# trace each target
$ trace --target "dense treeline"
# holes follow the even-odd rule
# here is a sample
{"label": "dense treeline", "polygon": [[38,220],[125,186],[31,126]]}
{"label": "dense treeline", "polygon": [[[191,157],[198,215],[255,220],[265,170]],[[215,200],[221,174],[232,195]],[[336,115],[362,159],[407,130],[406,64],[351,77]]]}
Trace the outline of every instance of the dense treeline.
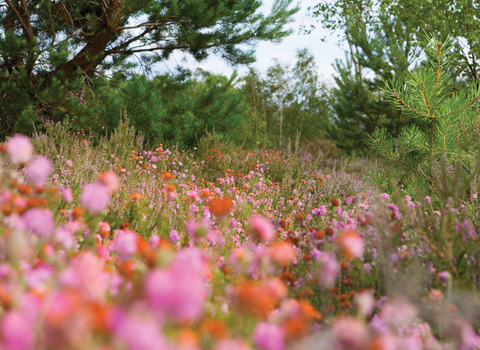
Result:
{"label": "dense treeline", "polygon": [[387,81],[396,81],[403,90],[408,76],[426,65],[425,48],[431,35],[443,42],[449,34],[453,42],[450,69],[454,87],[452,93],[478,84],[478,57],[480,53],[480,27],[476,18],[478,5],[466,0],[410,1],[378,0],[330,1],[322,0],[310,10],[324,28],[343,33],[342,39],[348,48],[346,58],[335,63],[334,86],[329,86],[319,78],[314,58],[307,50],[298,50],[295,63],[290,66],[276,59],[265,73],[251,70],[244,76],[224,77],[203,71],[191,72],[181,69],[173,73],[157,75],[152,73],[152,65],[165,59],[176,50],[187,52],[200,62],[213,52],[233,64],[248,64],[254,61],[254,51],[246,48],[261,40],[278,41],[291,32],[285,28],[299,9],[291,8],[291,0],[276,0],[268,16],[258,13],[261,2],[252,0],[232,1],[194,0],[178,2],[148,1],[63,1],[56,5],[48,1],[23,1],[9,0],[0,5],[0,140],[18,132],[29,134],[40,131],[45,123],[71,120],[75,131],[83,130],[96,134],[104,134],[116,126],[123,110],[137,130],[145,134],[145,142],[178,144],[183,147],[193,147],[201,137],[214,131],[217,136],[251,148],[282,148],[296,139],[304,143],[327,140],[348,154],[359,155],[366,153],[366,137],[379,128],[394,138],[400,138],[403,128],[418,124],[416,120],[393,104],[383,89]]}

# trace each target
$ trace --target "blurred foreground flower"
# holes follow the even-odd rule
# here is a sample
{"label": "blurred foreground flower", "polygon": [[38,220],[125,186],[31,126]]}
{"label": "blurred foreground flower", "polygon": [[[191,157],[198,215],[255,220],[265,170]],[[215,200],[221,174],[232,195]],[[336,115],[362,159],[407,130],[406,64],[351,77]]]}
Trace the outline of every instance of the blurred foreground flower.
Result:
{"label": "blurred foreground flower", "polygon": [[345,258],[350,260],[356,258],[360,258],[363,256],[364,242],[362,238],[353,230],[346,230],[339,234],[337,239],[337,243],[341,251]]}
{"label": "blurred foreground flower", "polygon": [[52,164],[50,160],[42,156],[38,156],[35,160],[31,162],[27,168],[27,175],[30,180],[36,185],[43,185],[48,177],[52,170]]}
{"label": "blurred foreground flower", "polygon": [[30,140],[26,137],[20,134],[16,134],[7,141],[6,145],[7,149],[7,153],[10,159],[13,164],[24,164],[28,163],[31,159],[34,150]]}
{"label": "blurred foreground flower", "polygon": [[80,197],[81,203],[83,208],[87,210],[92,214],[98,214],[102,212],[106,207],[110,199],[110,194],[108,188],[103,185],[99,183],[95,182],[84,186]]}
{"label": "blurred foreground flower", "polygon": [[275,234],[274,231],[274,227],[271,222],[259,216],[252,216],[250,219],[250,227],[252,238],[256,240],[264,242],[269,241],[273,239]]}
{"label": "blurred foreground flower", "polygon": [[209,202],[209,209],[211,213],[218,217],[223,217],[227,215],[230,211],[232,208],[233,204],[231,199],[229,198],[217,198]]}

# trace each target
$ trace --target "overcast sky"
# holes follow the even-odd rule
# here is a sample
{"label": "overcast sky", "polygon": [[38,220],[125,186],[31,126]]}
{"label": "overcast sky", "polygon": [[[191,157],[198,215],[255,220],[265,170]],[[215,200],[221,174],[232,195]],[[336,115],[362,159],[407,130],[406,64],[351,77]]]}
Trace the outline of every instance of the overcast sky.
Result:
{"label": "overcast sky", "polygon": [[[320,75],[326,80],[332,81],[332,75],[334,71],[332,64],[336,58],[345,59],[344,48],[336,46],[339,40],[336,34],[332,35],[325,31],[316,23],[317,29],[307,36],[298,32],[302,24],[309,28],[311,24],[315,24],[315,20],[307,15],[307,8],[314,5],[319,1],[311,0],[300,0],[300,10],[295,17],[295,21],[288,26],[293,29],[293,33],[284,39],[281,44],[274,44],[267,42],[260,42],[256,47],[256,56],[257,62],[251,65],[263,74],[272,63],[272,58],[279,58],[283,63],[287,63],[291,65],[295,64],[295,56],[298,49],[308,48],[315,58]],[[158,64],[154,69],[159,72],[174,71],[177,64],[192,69],[199,67],[214,73],[219,73],[230,76],[234,69],[220,59],[212,55],[206,60],[200,63],[193,62],[194,60],[180,52],[174,52],[172,58],[167,61]],[[263,5],[260,10],[264,13],[269,13],[274,0],[263,0]],[[243,74],[248,70],[247,66],[235,67],[239,73]],[[319,39],[327,35],[326,41],[322,43]]]}

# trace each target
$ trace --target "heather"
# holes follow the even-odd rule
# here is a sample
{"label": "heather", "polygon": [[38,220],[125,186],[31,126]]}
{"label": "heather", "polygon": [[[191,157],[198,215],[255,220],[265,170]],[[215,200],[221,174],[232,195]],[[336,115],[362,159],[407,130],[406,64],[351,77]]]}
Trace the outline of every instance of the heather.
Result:
{"label": "heather", "polygon": [[200,69],[193,73],[181,66],[160,75],[152,69],[180,51],[200,62],[213,52],[233,66],[254,63],[254,44],[259,41],[279,41],[293,31],[286,27],[298,10],[291,0],[276,0],[268,14],[261,13],[261,1],[245,0],[228,1],[82,0],[56,2],[8,0],[0,6],[0,274],[0,350],[59,349],[284,350],[295,349],[371,350],[480,350],[480,253],[478,208],[480,140],[477,8],[466,0],[388,0],[322,1],[308,9],[326,30],[341,32],[348,47],[344,62],[336,61],[335,88],[320,78],[313,55],[306,49],[297,51],[294,66],[275,59],[265,73],[250,69],[247,75],[220,76]]}
{"label": "heather", "polygon": [[141,136],[125,120],[107,137],[95,140],[62,124],[54,125],[31,139],[15,136],[2,145],[1,208],[1,344],[6,349],[58,348],[71,349],[283,349],[307,346],[313,338],[318,346],[336,349],[478,349],[478,253],[476,195],[433,201],[430,196],[414,201],[399,185],[394,194],[382,193],[371,179],[367,164],[377,172],[383,169],[368,160],[363,160],[364,171],[359,173],[355,164],[349,166],[346,159],[328,159],[297,144],[281,150],[250,150],[217,139],[214,134],[204,137],[196,149],[142,147]]}

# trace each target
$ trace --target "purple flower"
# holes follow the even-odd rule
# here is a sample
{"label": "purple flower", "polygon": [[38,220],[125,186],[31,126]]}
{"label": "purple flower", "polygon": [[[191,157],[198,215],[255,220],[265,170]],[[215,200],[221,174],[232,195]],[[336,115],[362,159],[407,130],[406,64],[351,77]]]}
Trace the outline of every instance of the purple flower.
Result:
{"label": "purple flower", "polygon": [[82,207],[91,212],[89,213],[96,214],[101,213],[106,207],[108,203],[110,198],[110,194],[108,188],[101,184],[97,183],[92,183],[84,186],[82,193],[80,198]]}
{"label": "purple flower", "polygon": [[253,340],[256,346],[263,350],[283,350],[285,346],[283,338],[283,330],[279,326],[265,322],[261,322],[256,325],[253,336]]}
{"label": "purple flower", "polygon": [[387,200],[391,197],[386,193],[382,193],[381,196],[381,197],[383,200]]}
{"label": "purple flower", "polygon": [[180,238],[179,232],[177,230],[173,229],[170,231],[169,238],[172,243],[177,243]]}
{"label": "purple flower", "polygon": [[425,196],[425,204],[431,204],[431,197],[427,196]]}
{"label": "purple flower", "polygon": [[42,236],[46,236],[52,232],[54,226],[53,213],[48,209],[43,209],[35,208],[25,212],[22,217],[22,221],[26,228],[32,232],[38,235]]}
{"label": "purple flower", "polygon": [[48,177],[52,170],[52,165],[51,161],[47,158],[43,156],[38,156],[34,161],[30,163],[27,169],[27,176],[34,184],[39,185],[43,185]]}
{"label": "purple flower", "polygon": [[316,216],[322,215],[322,216],[326,215],[327,211],[327,209],[325,205],[323,205],[318,208],[314,208],[312,211],[312,214]]}
{"label": "purple flower", "polygon": [[28,163],[31,159],[33,151],[33,146],[28,138],[20,134],[16,134],[8,140],[6,144],[7,148],[7,153],[12,163],[17,164],[24,164]]}

